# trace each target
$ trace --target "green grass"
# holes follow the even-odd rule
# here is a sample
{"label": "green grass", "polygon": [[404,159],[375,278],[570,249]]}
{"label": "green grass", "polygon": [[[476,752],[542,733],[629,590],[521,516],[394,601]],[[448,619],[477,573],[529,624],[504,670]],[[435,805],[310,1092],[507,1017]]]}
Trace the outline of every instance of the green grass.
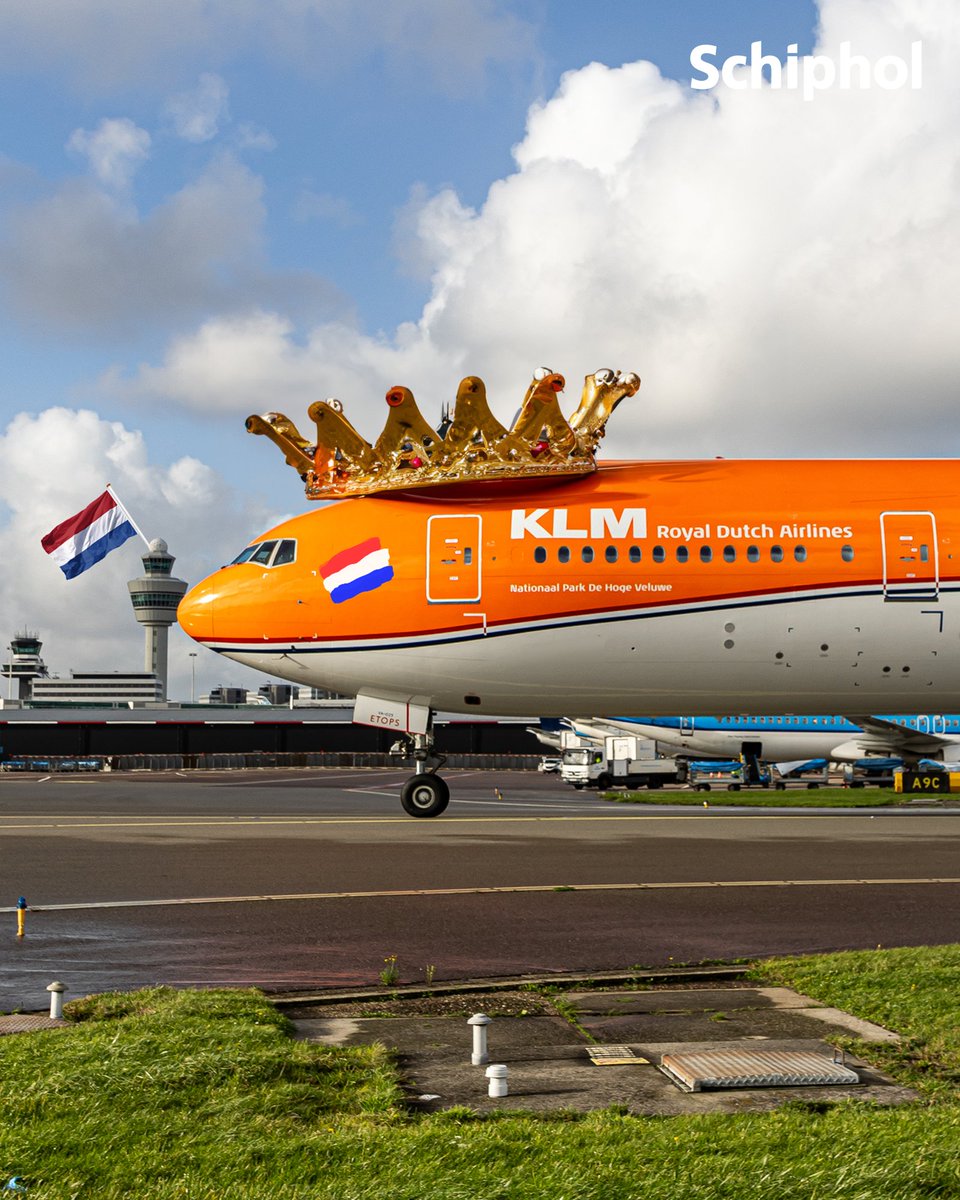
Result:
{"label": "green grass", "polygon": [[677,805],[701,807],[705,804],[710,807],[734,806],[741,807],[834,807],[839,808],[890,807],[908,804],[908,798],[887,788],[850,789],[839,787],[822,787],[811,790],[793,787],[783,791],[768,789],[743,790],[738,792],[726,791],[726,784],[715,784],[710,792],[650,790],[600,793],[600,797],[612,802],[655,805]]}
{"label": "green grass", "polygon": [[957,1013],[957,996],[960,991],[960,944],[941,947],[904,948],[771,960],[756,965],[752,977],[783,984],[905,1035],[900,1046],[872,1045],[864,1052],[874,1062],[896,1073],[897,1077],[922,1091],[931,1100],[951,1102],[960,1114],[960,1024]]}
{"label": "green grass", "polygon": [[796,1103],[769,1114],[639,1119],[611,1109],[583,1117],[503,1115],[482,1120],[463,1109],[433,1116],[406,1115],[394,1069],[383,1049],[332,1048],[291,1041],[286,1021],[257,992],[177,992],[161,989],[72,1003],[67,1010],[82,1019],[75,1028],[0,1038],[0,1171],[27,1177],[32,1200],[129,1197],[246,1200],[374,1200],[640,1200],[903,1200],[960,1195],[960,1035],[955,1018],[960,970],[960,945],[775,960],[755,965],[755,980],[786,985],[905,1033],[903,1046],[859,1048],[862,1054],[922,1091],[921,1103],[891,1110],[851,1101],[821,1109]]}

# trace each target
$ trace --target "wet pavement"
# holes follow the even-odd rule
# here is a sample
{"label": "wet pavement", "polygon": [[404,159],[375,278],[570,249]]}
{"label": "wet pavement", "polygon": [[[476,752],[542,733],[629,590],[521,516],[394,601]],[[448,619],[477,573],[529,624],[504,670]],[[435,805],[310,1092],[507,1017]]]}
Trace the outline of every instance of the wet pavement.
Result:
{"label": "wet pavement", "polygon": [[[960,942],[960,908],[956,905],[960,812],[738,810],[607,804],[534,772],[450,773],[456,799],[441,820],[417,821],[400,814],[396,797],[406,772],[370,769],[125,775],[31,779],[0,776],[0,869],[6,888],[0,907],[0,1011],[45,1008],[50,980],[63,980],[69,997],[162,984],[178,987],[258,986],[269,992],[375,986],[386,957],[395,957],[402,982],[422,981],[428,970],[442,980],[615,971],[636,963],[653,969],[675,962],[730,961],[884,947]],[[28,900],[25,937],[17,938],[17,898]]]}
{"label": "wet pavement", "polygon": [[[462,1011],[453,1016],[449,997],[433,1003],[448,1015],[430,1015],[430,998],[419,1000],[413,1015],[369,1015],[386,1006],[382,993],[338,1003],[332,1016],[328,1004],[281,1002],[300,1038],[333,1045],[385,1044],[397,1056],[412,1107],[429,1112],[461,1105],[475,1111],[585,1111],[613,1107],[637,1114],[677,1115],[687,1113],[766,1111],[793,1100],[820,1104],[855,1098],[883,1105],[905,1104],[918,1098],[863,1059],[836,1051],[836,1039],[878,1043],[898,1040],[896,1034],[787,989],[751,987],[736,983],[709,987],[565,992],[546,1010],[494,1018],[487,1028],[489,1063],[507,1066],[507,1096],[489,1097],[486,1065],[471,1065],[472,1031],[464,1014],[502,1006],[503,996],[461,996]],[[722,1057],[749,1074],[774,1051],[786,1063],[822,1063],[827,1075],[840,1059],[856,1075],[857,1083],[727,1087],[717,1090],[684,1090],[660,1069],[663,1056],[723,1051]],[[595,1063],[593,1056],[629,1060]],[[511,1011],[524,1002],[523,993],[517,993]]]}

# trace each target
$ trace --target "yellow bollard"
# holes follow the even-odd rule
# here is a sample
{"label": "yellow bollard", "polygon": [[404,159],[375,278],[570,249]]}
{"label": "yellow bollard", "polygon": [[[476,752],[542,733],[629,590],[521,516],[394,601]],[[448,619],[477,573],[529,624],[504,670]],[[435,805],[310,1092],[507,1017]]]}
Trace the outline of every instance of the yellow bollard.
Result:
{"label": "yellow bollard", "polygon": [[25,933],[25,916],[27,905],[25,898],[21,896],[18,900],[17,909],[17,937],[22,938]]}

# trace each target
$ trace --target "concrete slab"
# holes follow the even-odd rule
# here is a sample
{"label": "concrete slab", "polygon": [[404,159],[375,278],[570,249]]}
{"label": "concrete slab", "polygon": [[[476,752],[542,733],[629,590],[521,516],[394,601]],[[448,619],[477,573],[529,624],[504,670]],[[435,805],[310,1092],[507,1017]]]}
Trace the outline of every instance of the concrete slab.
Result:
{"label": "concrete slab", "polygon": [[[582,1025],[599,1040],[622,1041],[645,1038],[690,1036],[689,1030],[707,1018],[716,1026],[712,1034],[718,1041],[741,1037],[810,1037],[852,1035],[864,1041],[897,1042],[900,1037],[894,1032],[834,1008],[829,1008],[810,998],[786,988],[720,987],[577,993],[567,993],[566,999],[578,1014]],[[748,1024],[751,1032],[743,1033]]]}
{"label": "concrete slab", "polygon": [[615,1016],[585,1014],[579,1017],[580,1022],[592,1037],[601,1042],[641,1042],[691,1039],[724,1042],[747,1039],[796,1038],[818,1039],[831,1036],[850,1036],[850,1030],[839,1023],[816,1019],[803,1009],[771,1009],[751,1010],[741,1009],[727,1012],[626,1014]]}
{"label": "concrete slab", "polygon": [[[354,1020],[313,1018],[293,1020],[296,1036],[329,1044],[348,1045],[367,1045],[377,1043],[401,1049],[411,1045],[440,1059],[470,1064],[472,1048],[472,1030],[460,1017],[359,1017]],[[488,1045],[490,1061],[495,1062],[542,1058],[545,1050],[551,1054],[568,1047],[572,1056],[583,1054],[586,1041],[573,1026],[557,1015],[493,1020],[488,1028]]]}
{"label": "concrete slab", "polygon": [[49,1015],[33,1013],[0,1015],[0,1035],[29,1032],[35,1032],[48,1029],[67,1027],[70,1023],[64,1020],[51,1018]]}
{"label": "concrete slab", "polygon": [[901,1040],[898,1033],[834,1008],[815,1008],[804,1011],[812,1019],[817,1020],[849,1032],[860,1040],[868,1042],[896,1043]]}
{"label": "concrete slab", "polygon": [[[508,1067],[508,1096],[490,1099],[483,1066],[471,1066],[472,1033],[462,1016],[304,1017],[293,1021],[298,1036],[328,1044],[351,1045],[382,1043],[394,1052],[406,1083],[410,1106],[428,1111],[463,1105],[479,1113],[498,1111],[587,1111],[613,1106],[636,1114],[665,1115],[713,1112],[769,1111],[788,1101],[832,1102],[851,1097],[886,1105],[914,1101],[917,1094],[897,1085],[863,1061],[846,1056],[861,1081],[857,1085],[737,1089],[732,1091],[686,1093],[659,1071],[662,1054],[738,1046],[818,1053],[831,1060],[835,1051],[823,1035],[834,1028],[833,1011],[828,1022],[814,1018],[796,994],[783,989],[704,989],[695,1001],[689,991],[642,992],[565,994],[565,1002],[572,1002],[589,1037],[560,1015],[536,1015],[496,1018],[488,1027],[489,1060]],[[626,1044],[644,1061],[620,1065],[595,1065],[588,1055],[589,1041]],[[836,1023],[837,1031],[849,1033],[848,1027]]]}
{"label": "concrete slab", "polygon": [[786,988],[729,987],[724,988],[651,989],[592,992],[566,992],[564,999],[580,1013],[592,1013],[613,1015],[617,1013],[657,1013],[769,1008],[806,1008],[816,1006],[816,1002]]}

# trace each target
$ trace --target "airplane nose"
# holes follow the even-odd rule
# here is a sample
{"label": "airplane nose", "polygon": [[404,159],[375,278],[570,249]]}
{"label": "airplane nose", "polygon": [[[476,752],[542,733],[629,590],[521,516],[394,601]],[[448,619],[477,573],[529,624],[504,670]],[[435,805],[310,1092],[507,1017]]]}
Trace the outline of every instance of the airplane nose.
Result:
{"label": "airplane nose", "polygon": [[214,635],[214,616],[216,592],[207,580],[193,587],[181,600],[177,610],[177,620],[183,630],[193,639],[201,642],[212,639]]}

